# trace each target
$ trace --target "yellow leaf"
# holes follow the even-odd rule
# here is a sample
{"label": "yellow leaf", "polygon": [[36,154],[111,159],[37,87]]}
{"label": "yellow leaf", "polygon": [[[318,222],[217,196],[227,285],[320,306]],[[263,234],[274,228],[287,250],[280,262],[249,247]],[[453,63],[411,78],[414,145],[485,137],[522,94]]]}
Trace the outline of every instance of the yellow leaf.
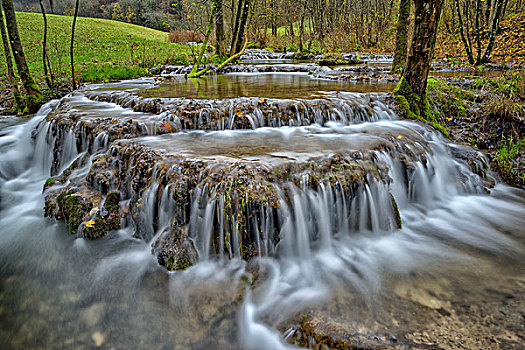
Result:
{"label": "yellow leaf", "polygon": [[401,135],[400,135],[396,138],[401,139],[404,137]]}
{"label": "yellow leaf", "polygon": [[86,222],[85,226],[89,228],[92,228],[95,223],[95,221],[91,220],[87,222]]}

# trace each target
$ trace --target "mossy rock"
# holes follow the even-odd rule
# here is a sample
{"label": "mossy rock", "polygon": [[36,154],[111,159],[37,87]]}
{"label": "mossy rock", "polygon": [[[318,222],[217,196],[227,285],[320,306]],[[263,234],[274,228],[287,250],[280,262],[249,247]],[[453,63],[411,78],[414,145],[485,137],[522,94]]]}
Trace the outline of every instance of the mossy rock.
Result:
{"label": "mossy rock", "polygon": [[165,263],[167,270],[172,271],[180,271],[185,270],[195,264],[198,260],[198,255],[196,250],[192,243],[189,239],[180,247],[175,251],[171,251]]}
{"label": "mossy rock", "polygon": [[401,216],[397,202],[392,194],[390,194],[391,200],[392,209],[395,219],[395,224],[397,229],[402,229],[402,220]]}
{"label": "mossy rock", "polygon": [[57,205],[55,200],[49,200],[46,198],[44,209],[44,216],[47,217],[52,218],[56,215],[57,209]]}
{"label": "mossy rock", "polygon": [[56,179],[52,178],[48,178],[45,182],[43,186],[43,190],[42,190],[43,192],[48,188],[56,184]]}
{"label": "mossy rock", "polygon": [[353,60],[341,59],[323,59],[316,62],[321,66],[329,66],[348,65],[355,65],[364,63],[363,61],[352,59]]}
{"label": "mossy rock", "polygon": [[91,208],[91,204],[78,195],[69,195],[63,202],[62,211],[67,222],[69,233],[76,233],[80,225],[85,219],[89,212]]}
{"label": "mossy rock", "polygon": [[81,228],[82,233],[85,238],[96,239],[105,237],[110,231],[121,229],[120,214],[120,193],[112,190],[106,197],[104,204],[104,210],[100,210],[88,221],[84,223]]}

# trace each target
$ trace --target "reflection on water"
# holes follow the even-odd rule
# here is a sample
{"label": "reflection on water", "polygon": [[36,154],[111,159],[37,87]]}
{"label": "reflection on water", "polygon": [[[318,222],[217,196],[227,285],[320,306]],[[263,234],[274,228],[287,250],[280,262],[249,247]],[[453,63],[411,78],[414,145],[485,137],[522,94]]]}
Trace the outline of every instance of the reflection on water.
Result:
{"label": "reflection on water", "polygon": [[312,78],[305,74],[259,74],[234,74],[210,76],[200,79],[186,79],[179,77],[163,83],[157,87],[140,92],[143,97],[156,97],[160,98],[179,97],[202,99],[219,99],[241,97],[291,98],[312,97],[323,91],[370,92],[390,92],[396,84],[390,83],[376,83],[335,81]]}

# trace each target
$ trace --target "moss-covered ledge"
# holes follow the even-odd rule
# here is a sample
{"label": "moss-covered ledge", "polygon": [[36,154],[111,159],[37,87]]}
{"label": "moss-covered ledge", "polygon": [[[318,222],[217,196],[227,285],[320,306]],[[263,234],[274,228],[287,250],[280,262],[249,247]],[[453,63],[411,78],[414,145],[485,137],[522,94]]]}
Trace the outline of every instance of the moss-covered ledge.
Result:
{"label": "moss-covered ledge", "polygon": [[422,98],[413,91],[405,77],[401,77],[401,78],[393,92],[397,106],[398,106],[406,118],[417,120],[419,120],[435,128],[448,138],[449,134],[447,130],[430,110],[430,108],[426,92],[425,92]]}

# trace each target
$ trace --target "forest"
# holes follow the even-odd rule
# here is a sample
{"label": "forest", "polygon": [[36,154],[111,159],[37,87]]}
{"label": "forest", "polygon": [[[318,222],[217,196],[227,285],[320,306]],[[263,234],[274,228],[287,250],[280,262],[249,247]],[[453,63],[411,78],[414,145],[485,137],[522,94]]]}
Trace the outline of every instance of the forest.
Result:
{"label": "forest", "polygon": [[3,46],[0,65],[0,349],[299,349],[520,349],[525,340],[523,325],[525,305],[525,2],[520,0],[0,0],[0,32]]}

